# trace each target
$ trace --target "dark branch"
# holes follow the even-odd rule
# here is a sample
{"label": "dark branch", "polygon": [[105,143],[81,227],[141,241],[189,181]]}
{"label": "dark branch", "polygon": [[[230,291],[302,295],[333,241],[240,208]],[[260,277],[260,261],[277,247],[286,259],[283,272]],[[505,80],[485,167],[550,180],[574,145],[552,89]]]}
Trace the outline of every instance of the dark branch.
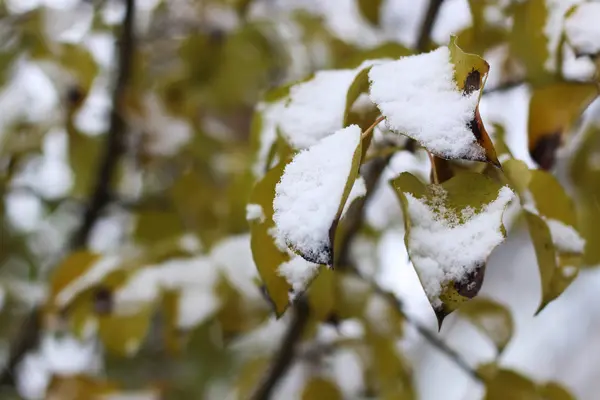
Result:
{"label": "dark branch", "polygon": [[267,400],[271,398],[272,393],[280,379],[284,377],[289,368],[292,364],[296,355],[298,342],[299,343],[309,319],[309,306],[304,297],[300,297],[294,304],[292,309],[293,315],[292,320],[280,347],[277,351],[276,356],[271,367],[266,376],[251,398],[253,400]]}
{"label": "dark branch", "polygon": [[[113,104],[107,140],[93,192],[81,226],[72,239],[71,248],[78,248],[84,246],[87,242],[91,231],[98,219],[102,210],[111,200],[110,187],[120,159],[124,152],[123,137],[126,127],[125,122],[120,113],[125,91],[131,76],[133,54],[135,49],[134,28],[135,0],[126,0],[126,12],[121,32],[119,62],[113,97]],[[11,344],[8,362],[0,377],[0,385],[14,386],[16,368],[27,353],[38,345],[41,328],[41,311],[36,307],[29,313]]]}
{"label": "dark branch", "polygon": [[118,74],[113,93],[109,129],[104,150],[93,191],[80,228],[73,238],[72,247],[76,248],[85,247],[92,229],[104,208],[111,200],[111,185],[115,177],[119,162],[125,151],[124,138],[126,126],[122,111],[126,90],[132,74],[132,67],[135,48],[134,20],[135,14],[135,0],[126,0],[126,12],[123,24],[120,40]]}
{"label": "dark branch", "polygon": [[421,26],[417,42],[417,49],[419,52],[423,52],[427,50],[430,42],[431,36],[432,31],[439,13],[440,7],[444,0],[430,0],[429,6],[426,12],[425,18]]}

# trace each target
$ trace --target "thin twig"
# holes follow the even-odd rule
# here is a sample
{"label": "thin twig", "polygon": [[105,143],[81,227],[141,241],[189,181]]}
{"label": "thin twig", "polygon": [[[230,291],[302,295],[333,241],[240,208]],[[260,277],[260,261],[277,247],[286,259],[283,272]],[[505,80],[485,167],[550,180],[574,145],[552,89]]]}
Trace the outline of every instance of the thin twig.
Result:
{"label": "thin twig", "polygon": [[255,400],[266,400],[270,399],[273,392],[281,378],[284,377],[289,368],[293,362],[297,352],[297,346],[301,338],[309,319],[309,305],[304,297],[300,297],[294,304],[292,309],[293,313],[292,320],[284,337],[271,367],[266,376],[250,399]]}
{"label": "thin twig", "polygon": [[429,6],[428,8],[420,30],[417,42],[417,49],[420,53],[426,51],[429,45],[430,40],[432,31],[439,13],[440,7],[444,0],[430,0]]}
{"label": "thin twig", "polygon": [[[125,91],[131,76],[133,54],[135,49],[134,30],[135,0],[126,0],[126,11],[120,38],[120,52],[117,78],[113,95],[113,106],[105,150],[89,205],[80,228],[75,234],[71,242],[71,248],[83,247],[87,242],[91,231],[98,219],[102,210],[111,199],[110,192],[110,185],[114,177],[120,159],[124,152],[123,137],[126,127],[120,112],[122,105]],[[17,367],[27,353],[38,346],[41,330],[40,322],[41,315],[40,310],[37,306],[27,316],[10,346],[9,359],[0,377],[0,385],[15,386],[15,372]]]}
{"label": "thin twig", "polygon": [[362,133],[361,138],[363,140],[370,135],[378,124],[382,122],[385,118],[384,116],[380,116],[380,117],[376,119],[374,123]]}
{"label": "thin twig", "polygon": [[403,318],[407,323],[414,327],[421,336],[430,344],[439,351],[445,355],[469,376],[478,381],[483,382],[483,379],[480,374],[467,363],[461,355],[445,343],[433,332],[412,316],[405,311],[402,301],[393,294],[387,291],[371,280],[365,278],[355,270],[354,272],[361,278],[369,283],[374,290],[379,294],[388,299],[392,302],[395,309]]}

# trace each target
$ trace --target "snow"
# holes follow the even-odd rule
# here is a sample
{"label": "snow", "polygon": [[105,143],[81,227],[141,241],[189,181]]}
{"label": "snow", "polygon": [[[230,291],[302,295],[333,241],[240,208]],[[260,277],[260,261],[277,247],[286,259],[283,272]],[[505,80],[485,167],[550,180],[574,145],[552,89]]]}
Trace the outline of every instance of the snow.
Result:
{"label": "snow", "polygon": [[440,295],[444,286],[451,282],[459,282],[466,276],[485,263],[492,250],[502,242],[504,238],[500,229],[504,209],[513,198],[515,194],[506,186],[500,189],[497,199],[484,206],[480,214],[471,208],[464,208],[460,219],[453,211],[445,208],[444,203],[447,194],[441,186],[435,186],[436,197],[429,201],[425,199],[417,199],[409,193],[405,193],[408,205],[408,212],[411,222],[411,229],[408,244],[412,261],[418,273],[425,291],[434,308],[441,305]]}
{"label": "snow", "polygon": [[543,32],[547,39],[547,47],[549,54],[549,56],[543,65],[545,69],[552,72],[556,71],[558,51],[562,35],[565,15],[570,8],[575,5],[582,2],[582,0],[546,0],[547,16]]}
{"label": "snow", "polygon": [[296,256],[288,261],[281,264],[278,268],[278,274],[286,279],[286,280],[292,287],[295,293],[299,293],[305,290],[307,286],[317,273],[320,265],[318,264],[312,263],[299,256]]}
{"label": "snow", "polygon": [[361,140],[361,131],[358,126],[354,125],[338,131],[311,147],[298,153],[286,167],[280,181],[276,186],[274,202],[274,220],[278,235],[282,237],[288,245],[317,263],[328,263],[330,256],[329,230],[338,212],[347,180],[351,170],[354,153]]}
{"label": "snow", "polygon": [[546,218],[544,219],[550,230],[553,242],[558,251],[568,253],[583,253],[585,245],[585,241],[574,228],[558,220]]}
{"label": "snow", "polygon": [[469,124],[473,119],[479,96],[479,91],[474,91],[468,95],[463,95],[454,80],[454,71],[448,47],[441,47],[434,51],[416,56],[404,57],[396,61],[373,66],[369,74],[371,85],[370,95],[386,119],[389,127],[398,133],[410,136],[434,153],[443,157],[457,159],[485,160],[485,151],[476,141],[475,137],[469,128]]}
{"label": "snow", "polygon": [[249,221],[256,221],[263,222],[265,218],[263,210],[261,205],[257,204],[247,204],[246,209],[246,220]]}
{"label": "snow", "polygon": [[277,128],[280,117],[285,106],[285,102],[283,100],[271,103],[261,102],[256,106],[255,111],[260,114],[261,122],[259,137],[259,147],[257,157],[253,167],[253,172],[256,177],[261,177],[269,166],[266,165],[268,155],[272,146],[277,138]]}
{"label": "snow", "polygon": [[568,42],[572,45],[578,54],[596,54],[600,52],[600,18],[600,3],[594,2],[580,4],[566,20],[564,26]]}
{"label": "snow", "polygon": [[344,113],[346,105],[347,91],[357,74],[356,70],[347,69],[343,70],[320,71],[316,73],[313,79],[297,84],[290,89],[289,101],[281,113],[280,127],[289,144],[295,148],[306,148],[315,144],[322,138],[343,127]]}

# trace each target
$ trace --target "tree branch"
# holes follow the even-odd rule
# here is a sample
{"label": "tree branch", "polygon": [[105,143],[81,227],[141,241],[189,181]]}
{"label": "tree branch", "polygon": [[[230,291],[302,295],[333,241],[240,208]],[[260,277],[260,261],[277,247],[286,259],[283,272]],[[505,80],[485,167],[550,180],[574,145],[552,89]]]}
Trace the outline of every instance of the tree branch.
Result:
{"label": "tree branch", "polygon": [[113,106],[111,111],[109,129],[104,150],[92,195],[84,216],[83,223],[73,239],[72,248],[85,247],[91,231],[101,212],[111,199],[111,187],[119,162],[125,151],[124,138],[126,126],[122,111],[126,90],[132,74],[133,57],[135,48],[134,20],[135,14],[135,0],[126,0],[126,10],[120,40],[118,74],[113,93],[112,102]]}
{"label": "tree branch", "polygon": [[432,31],[439,13],[440,8],[444,0],[430,0],[429,6],[428,8],[420,30],[417,42],[417,49],[420,53],[426,51],[429,45],[430,40]]}
{"label": "tree branch", "polygon": [[[124,95],[132,73],[132,63],[135,46],[134,24],[135,8],[135,0],[126,0],[126,10],[120,38],[119,62],[113,96],[113,108],[111,112],[109,130],[107,135],[106,144],[94,188],[80,228],[73,237],[71,243],[71,248],[83,247],[87,242],[91,231],[98,219],[102,210],[111,201],[110,190],[110,185],[117,169],[118,163],[124,152],[123,136],[127,127],[121,113]],[[40,310],[37,306],[29,313],[11,344],[8,362],[0,377],[0,385],[15,386],[15,376],[16,368],[27,353],[38,346],[41,328],[41,315]]]}
{"label": "tree branch", "polygon": [[272,393],[280,379],[284,377],[289,368],[292,364],[296,355],[297,345],[300,341],[309,319],[309,305],[304,297],[299,297],[292,307],[293,314],[293,318],[279,349],[277,350],[276,357],[271,367],[263,381],[252,396],[251,400],[267,400],[271,398]]}

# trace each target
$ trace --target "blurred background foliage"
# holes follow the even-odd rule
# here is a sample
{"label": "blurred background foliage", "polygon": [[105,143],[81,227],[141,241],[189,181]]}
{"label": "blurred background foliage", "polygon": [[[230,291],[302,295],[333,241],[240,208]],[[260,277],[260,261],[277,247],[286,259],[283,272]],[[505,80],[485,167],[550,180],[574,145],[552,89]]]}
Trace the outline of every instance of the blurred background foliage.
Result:
{"label": "blurred background foliage", "polygon": [[[418,18],[399,14],[393,31],[382,0],[340,1],[322,8],[312,1],[230,0],[137,0],[134,27],[125,25],[126,0],[0,0],[0,365],[5,365],[0,392],[2,398],[92,399],[123,393],[137,393],[140,399],[202,399],[249,398],[268,369],[291,315],[276,320],[252,262],[246,204],[254,185],[270,165],[261,165],[262,134],[268,121],[265,112],[294,83],[321,69],[354,68],[370,58],[396,58],[432,49],[442,43],[431,33],[442,1],[409,1],[404,9],[419,8]],[[485,87],[492,92],[527,85],[532,93],[528,123],[530,164],[568,175],[587,245],[584,266],[600,264],[599,141],[598,124],[588,123],[564,165],[556,163],[558,149],[568,145],[582,113],[597,96],[593,57],[582,55],[579,76],[567,76],[563,65],[577,53],[560,30],[554,47],[544,32],[556,1],[469,0],[470,25],[454,30],[464,51],[493,57],[494,80]],[[393,297],[350,275],[325,270],[312,285],[308,295],[310,323],[295,357],[310,367],[297,373],[300,387],[283,387],[279,399],[289,390],[305,399],[367,398],[416,399],[411,365],[399,347],[405,322]],[[494,365],[480,367],[478,379],[489,383],[488,399],[572,398],[563,388],[536,382]],[[467,319],[489,331],[478,315],[496,315],[507,335],[487,332],[502,352],[513,330],[509,312],[501,306],[483,300],[463,312]],[[375,245],[388,227],[367,222],[360,230],[365,269],[376,263]],[[428,161],[412,142],[394,140],[391,152],[411,150],[416,165]],[[367,128],[375,117],[351,109],[347,119]],[[372,149],[375,158],[390,152],[390,139],[382,135]],[[360,383],[344,381],[342,364],[359,367]],[[493,137],[499,155],[503,154],[503,126],[497,125]],[[293,150],[281,139],[268,150],[282,154]],[[130,75],[121,83],[124,56],[130,60]],[[101,174],[108,159],[110,174]],[[136,40],[126,41],[128,28]]]}

